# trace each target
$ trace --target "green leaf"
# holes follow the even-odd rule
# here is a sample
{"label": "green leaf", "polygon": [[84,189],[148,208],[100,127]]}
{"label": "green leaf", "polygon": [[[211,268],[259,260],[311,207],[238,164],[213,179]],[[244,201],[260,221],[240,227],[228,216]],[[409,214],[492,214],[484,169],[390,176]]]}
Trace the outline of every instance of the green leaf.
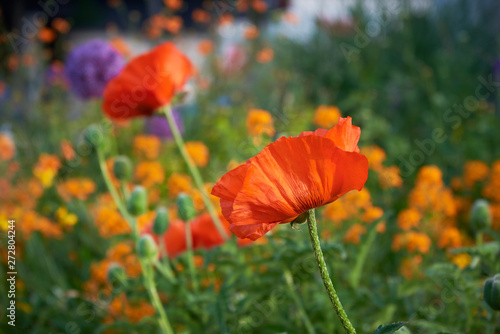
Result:
{"label": "green leaf", "polygon": [[404,322],[398,322],[400,323],[395,323],[385,326],[380,325],[373,334],[390,334],[395,332],[401,328],[407,323]]}

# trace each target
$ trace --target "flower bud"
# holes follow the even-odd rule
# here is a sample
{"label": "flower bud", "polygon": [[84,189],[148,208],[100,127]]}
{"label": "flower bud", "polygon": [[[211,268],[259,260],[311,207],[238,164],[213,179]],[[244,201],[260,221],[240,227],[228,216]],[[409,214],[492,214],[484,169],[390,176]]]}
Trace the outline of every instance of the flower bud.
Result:
{"label": "flower bud", "polygon": [[113,168],[113,172],[116,178],[121,181],[127,181],[131,179],[132,175],[132,168],[130,160],[125,156],[119,156],[115,158]]}
{"label": "flower bud", "polygon": [[117,287],[121,285],[126,285],[127,277],[127,276],[123,267],[118,264],[114,263],[108,268],[107,278],[113,287]]}
{"label": "flower bud", "polygon": [[134,216],[138,216],[143,214],[146,213],[148,205],[147,202],[147,193],[145,189],[141,186],[136,186],[130,196],[127,207],[129,212]]}
{"label": "flower bud", "polygon": [[472,209],[470,213],[470,223],[472,228],[476,231],[483,230],[491,226],[491,213],[488,201],[483,199],[479,199],[474,202]]}
{"label": "flower bud", "polygon": [[186,222],[190,221],[195,217],[196,213],[192,200],[189,195],[182,193],[177,197],[178,213],[178,215],[180,219]]}
{"label": "flower bud", "polygon": [[484,295],[484,299],[487,304],[493,309],[500,312],[500,274],[498,274],[486,280],[483,291]]}
{"label": "flower bud", "polygon": [[152,261],[158,258],[158,249],[156,244],[151,235],[145,235],[139,240],[138,247],[137,252],[138,250],[138,255],[145,260],[150,261]]}
{"label": "flower bud", "polygon": [[167,229],[168,228],[169,220],[168,212],[166,208],[164,207],[158,207],[156,211],[156,217],[154,221],[153,228],[153,232],[157,235],[163,235]]}
{"label": "flower bud", "polygon": [[87,141],[93,146],[98,149],[103,149],[105,145],[104,135],[97,125],[93,124],[87,128],[87,129],[84,136]]}

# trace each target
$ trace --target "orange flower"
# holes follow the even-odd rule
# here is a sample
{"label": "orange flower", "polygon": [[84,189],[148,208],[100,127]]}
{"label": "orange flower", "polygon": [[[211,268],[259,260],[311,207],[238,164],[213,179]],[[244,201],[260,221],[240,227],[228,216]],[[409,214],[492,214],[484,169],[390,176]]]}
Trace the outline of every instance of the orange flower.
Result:
{"label": "orange flower", "polygon": [[65,140],[61,141],[61,150],[63,158],[67,161],[69,161],[73,160],[76,156],[76,154],[71,143],[69,141]]}
{"label": "orange flower", "polygon": [[200,141],[190,141],[185,143],[185,147],[187,151],[188,154],[192,160],[195,165],[201,167],[205,167],[208,163],[210,155],[209,152],[208,148]]}
{"label": "orange flower", "polygon": [[247,27],[246,28],[244,32],[244,37],[247,39],[256,39],[259,35],[259,30],[256,26],[252,25],[251,25]]}
{"label": "orange flower", "polygon": [[198,50],[201,54],[206,55],[211,54],[214,48],[213,43],[211,40],[207,39],[206,40],[202,40],[198,45]]}
{"label": "orange flower", "polygon": [[263,134],[265,134],[271,137],[275,134],[275,130],[273,125],[273,121],[272,117],[270,113],[264,110],[258,109],[251,109],[248,113],[246,121],[246,125],[249,135],[253,136],[257,136]]}
{"label": "orange flower", "polygon": [[164,2],[165,6],[174,11],[178,11],[182,6],[183,5],[183,1],[181,0],[164,0]]}
{"label": "orange flower", "polygon": [[422,217],[421,213],[416,209],[414,208],[410,208],[402,211],[398,214],[398,220],[397,218],[398,227],[403,230],[409,230],[418,226]]}
{"label": "orange flower", "polygon": [[15,146],[14,142],[11,138],[10,136],[5,133],[0,133],[0,160],[6,161],[10,160],[14,157],[15,153]]}
{"label": "orange flower", "polygon": [[117,210],[105,206],[101,206],[96,212],[94,216],[94,222],[97,229],[100,235],[104,238],[110,238],[117,235],[127,234],[131,232],[129,224],[127,222],[121,215]]}
{"label": "orange flower", "polygon": [[384,167],[380,170],[379,175],[378,174],[380,184],[382,189],[394,188],[401,187],[402,185],[402,179],[400,175],[400,170],[398,166],[394,165],[389,167]]}
{"label": "orange flower", "polygon": [[438,242],[438,246],[441,248],[457,248],[462,246],[462,238],[460,234],[460,231],[455,227],[448,227],[442,231],[440,238]]}
{"label": "orange flower", "polygon": [[421,263],[423,259],[421,255],[415,255],[415,256],[408,258],[406,258],[402,261],[400,269],[401,274],[407,279],[411,279],[417,275],[421,275],[420,272],[419,268]]}
{"label": "orange flower", "polygon": [[89,195],[95,192],[96,186],[94,182],[89,178],[73,178],[67,180],[58,187],[58,191],[61,196],[65,201],[69,201],[72,197],[82,201],[86,201]]}
{"label": "orange flower", "polygon": [[467,187],[471,187],[477,182],[485,180],[488,176],[489,172],[489,168],[487,164],[481,161],[477,160],[467,161],[464,166],[464,182]]}
{"label": "orange flower", "polygon": [[47,43],[48,44],[53,42],[56,38],[56,33],[53,29],[46,27],[44,27],[40,29],[38,33],[38,37],[43,43]]}
{"label": "orange flower", "polygon": [[54,178],[56,176],[61,164],[60,160],[57,156],[44,153],[39,155],[39,159],[33,170],[33,175],[40,180],[45,189],[51,186]]}
{"label": "orange flower", "polygon": [[212,194],[221,198],[222,214],[230,224],[230,230],[240,238],[258,239],[279,223],[288,223],[307,211],[333,202],[351,190],[361,190],[366,182],[368,171],[368,163],[365,157],[359,153],[357,145],[360,135],[360,128],[352,126],[350,117],[339,121],[338,125],[329,130],[320,129],[314,132],[304,132],[298,137],[281,137],[243,165],[227,173],[213,188]]}
{"label": "orange flower", "polygon": [[165,173],[163,167],[160,162],[156,161],[143,161],[138,164],[135,169],[135,178],[139,180],[143,186],[147,188],[151,187],[156,184],[160,184],[164,182],[165,178]]}
{"label": "orange flower", "polygon": [[154,159],[158,158],[160,152],[161,142],[159,138],[153,135],[138,135],[133,139],[133,144],[134,154],[140,157],[144,156],[148,159]]}
{"label": "orange flower", "polygon": [[262,49],[257,53],[257,61],[260,63],[268,63],[273,60],[274,56],[274,52],[271,48],[267,47]]}
{"label": "orange flower", "polygon": [[411,231],[404,234],[400,234],[396,235],[393,241],[392,248],[397,251],[404,247],[411,253],[418,251],[419,252],[424,254],[429,251],[432,243],[428,235],[424,233],[417,232]]}
{"label": "orange flower", "polygon": [[167,182],[167,186],[170,198],[175,198],[181,193],[190,193],[192,188],[191,179],[188,175],[183,174],[179,173],[172,173],[169,178]]}
{"label": "orange flower", "polygon": [[173,16],[175,17],[167,18],[165,20],[165,27],[164,25],[165,30],[171,33],[172,34],[176,34],[179,32],[183,25],[183,19],[179,16]]}
{"label": "orange flower", "polygon": [[313,120],[314,124],[322,128],[330,128],[337,124],[340,117],[341,117],[341,113],[338,107],[332,106],[321,105],[316,109]]}
{"label": "orange flower", "polygon": [[268,10],[268,6],[266,2],[262,0],[253,0],[252,3],[252,7],[255,11],[259,13],[263,13],[267,11]]}
{"label": "orange flower", "polygon": [[52,24],[52,27],[57,31],[62,34],[64,34],[68,33],[71,28],[71,27],[67,20],[58,17],[53,20],[51,24]]}
{"label": "orange flower", "polygon": [[129,46],[125,41],[125,40],[119,37],[115,37],[110,40],[110,42],[111,46],[119,53],[123,56],[123,57],[128,59],[131,55],[131,52]]}
{"label": "orange flower", "polygon": [[383,209],[379,207],[370,207],[368,208],[367,208],[362,217],[363,222],[370,223],[382,217],[384,213]]}
{"label": "orange flower", "polygon": [[194,9],[192,13],[192,18],[194,22],[203,23],[209,23],[211,19],[210,13],[207,12],[207,11],[200,9]]}
{"label": "orange flower", "polygon": [[377,172],[381,171],[383,168],[383,163],[386,159],[386,155],[385,151],[381,148],[375,145],[370,145],[372,146],[366,146],[361,148],[361,153],[365,155],[367,157],[369,164],[369,168]]}
{"label": "orange flower", "polygon": [[178,50],[172,42],[167,42],[159,45],[151,51],[131,60],[120,73],[109,82],[104,92],[103,108],[106,115],[115,120],[123,120],[135,117],[146,116],[151,116],[158,108],[169,104],[177,91],[181,89],[194,72],[194,67],[186,56]]}
{"label": "orange flower", "polygon": [[295,25],[296,24],[300,21],[299,17],[293,13],[291,12],[284,12],[282,16],[283,21],[289,24]]}
{"label": "orange flower", "polygon": [[359,244],[360,242],[361,235],[366,234],[366,227],[358,223],[353,225],[347,230],[347,231],[344,237],[344,241],[347,243]]}

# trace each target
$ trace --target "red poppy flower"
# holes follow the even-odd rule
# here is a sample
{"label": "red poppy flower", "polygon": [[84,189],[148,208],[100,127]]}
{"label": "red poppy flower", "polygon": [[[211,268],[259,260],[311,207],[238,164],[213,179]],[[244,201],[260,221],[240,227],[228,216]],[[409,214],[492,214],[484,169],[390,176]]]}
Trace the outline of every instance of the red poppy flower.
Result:
{"label": "red poppy flower", "polygon": [[220,198],[222,214],[230,224],[229,230],[240,238],[258,239],[279,223],[289,223],[308,210],[322,206],[334,201],[346,193],[354,189],[361,190],[366,182],[368,174],[368,162],[365,156],[359,154],[358,142],[360,135],[360,128],[352,125],[350,117],[339,119],[338,125],[329,130],[320,129],[313,132],[304,132],[298,137],[281,137],[247,162],[224,175],[212,190],[212,194]]}
{"label": "red poppy flower", "polygon": [[[164,240],[167,253],[170,257],[175,257],[183,253],[187,250],[185,223],[181,220],[175,220],[170,222],[167,230],[164,235]],[[155,236],[156,240],[158,238]]]}
{"label": "red poppy flower", "polygon": [[152,50],[131,60],[119,74],[107,83],[104,93],[103,109],[106,115],[115,120],[120,120],[143,116],[150,116],[160,107],[169,104],[174,96],[184,85],[193,74],[194,68],[188,58],[170,41],[159,45]]}

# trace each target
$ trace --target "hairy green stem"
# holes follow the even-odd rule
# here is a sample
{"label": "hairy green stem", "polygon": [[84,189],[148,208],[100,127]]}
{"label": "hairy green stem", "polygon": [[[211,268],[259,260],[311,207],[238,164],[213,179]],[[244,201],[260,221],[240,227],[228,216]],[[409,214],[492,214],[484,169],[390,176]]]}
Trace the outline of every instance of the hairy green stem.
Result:
{"label": "hairy green stem", "polygon": [[154,279],[154,272],[151,265],[146,264],[141,259],[141,263],[144,273],[144,282],[152,303],[156,311],[160,315],[158,320],[162,333],[171,334],[175,334],[170,324],[162,304],[158,293]]}
{"label": "hairy green stem", "polygon": [[328,271],[321,247],[317,229],[315,214],[315,209],[308,210],[308,218],[307,220],[309,229],[309,233],[315,256],[323,282],[333,306],[347,334],[355,334],[356,330],[351,323],[339,299],[330,277]]}
{"label": "hairy green stem", "polygon": [[230,238],[224,229],[220,220],[218,214],[211,201],[208,194],[204,188],[203,180],[199,171],[193,162],[186,149],[184,141],[176,123],[170,106],[161,107],[161,111],[165,114],[167,120],[176,144],[182,156],[186,163],[196,185],[202,195],[202,198],[207,209],[219,233],[225,240]]}

